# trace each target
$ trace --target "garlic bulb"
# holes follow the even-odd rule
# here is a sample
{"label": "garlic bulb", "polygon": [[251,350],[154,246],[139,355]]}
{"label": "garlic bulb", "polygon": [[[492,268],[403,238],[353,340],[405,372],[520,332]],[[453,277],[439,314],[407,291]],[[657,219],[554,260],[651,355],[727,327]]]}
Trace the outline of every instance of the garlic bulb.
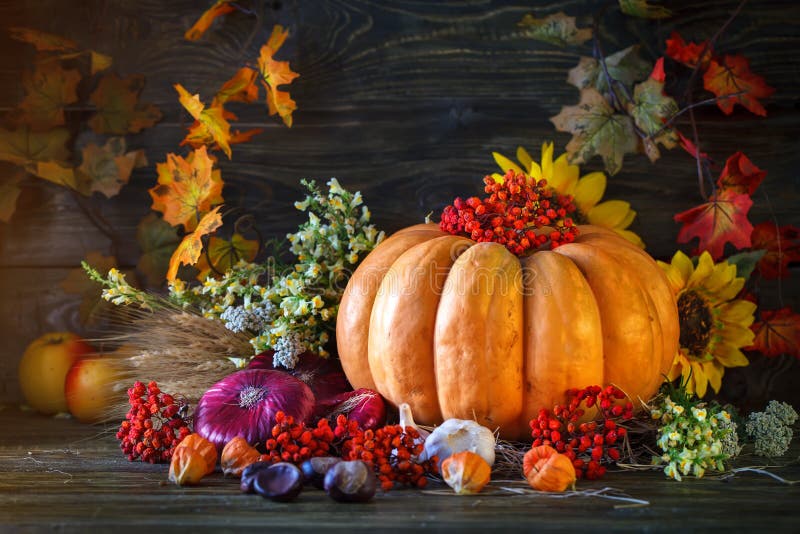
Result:
{"label": "garlic bulb", "polygon": [[403,403],[398,406],[399,414],[399,424],[404,429],[410,426],[418,431],[420,438],[426,439],[430,433],[429,431],[419,428],[413,418],[413,417],[409,403]]}
{"label": "garlic bulb", "polygon": [[459,452],[468,451],[478,454],[491,466],[495,463],[495,438],[493,433],[487,428],[472,420],[448,419],[435,429],[426,439],[423,452],[420,457],[421,461],[436,455],[440,466],[442,462],[452,455]]}

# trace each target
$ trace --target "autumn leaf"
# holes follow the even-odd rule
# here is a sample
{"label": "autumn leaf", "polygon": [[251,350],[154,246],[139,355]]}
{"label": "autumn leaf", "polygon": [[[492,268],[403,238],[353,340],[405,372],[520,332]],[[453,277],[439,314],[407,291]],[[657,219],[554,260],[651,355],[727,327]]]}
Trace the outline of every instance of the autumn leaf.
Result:
{"label": "autumn leaf", "polygon": [[765,250],[752,250],[750,251],[742,252],[728,256],[726,260],[728,264],[736,266],[736,276],[742,278],[749,279],[755,269],[757,264],[764,256],[766,252]]}
{"label": "autumn leaf", "polygon": [[760,169],[756,166],[740,151],[729,157],[717,181],[717,186],[721,189],[729,189],[741,194],[745,194],[752,195],[768,173]]}
{"label": "autumn leaf", "polygon": [[34,46],[37,51],[51,52],[76,50],[78,46],[75,42],[60,36],[40,31],[35,29],[20,27],[9,28],[10,37],[16,40],[28,43]]}
{"label": "autumn leaf", "polygon": [[203,282],[213,271],[209,263],[209,258],[216,272],[224,273],[241,260],[248,262],[254,261],[259,249],[259,240],[248,240],[238,233],[234,233],[230,241],[221,238],[213,237],[209,238],[207,252],[200,257],[196,265],[199,272],[196,279]]}
{"label": "autumn leaf", "polygon": [[76,70],[64,70],[57,62],[38,63],[34,72],[27,71],[23,76],[22,85],[26,95],[18,106],[22,113],[20,120],[34,130],[40,131],[64,124],[64,107],[79,100],[76,90],[82,75]]}
{"label": "autumn leaf", "polygon": [[[606,66],[611,77],[628,87],[639,81],[646,79],[653,68],[651,64],[640,56],[640,48],[637,44],[606,57]],[[581,57],[578,65],[569,71],[567,81],[579,89],[592,87],[603,93],[607,93],[609,89],[605,74],[599,61],[589,57]]]}
{"label": "autumn leaf", "polygon": [[[225,112],[221,105],[215,107],[205,108],[204,104],[199,100],[199,95],[191,95],[179,84],[175,84],[174,87],[178,93],[180,102],[183,106],[199,124],[198,128],[205,131],[202,137],[211,139],[227,156],[230,159],[232,155],[229,141],[231,136],[230,131],[230,125],[225,117]],[[198,134],[195,132],[192,137],[197,138]]]}
{"label": "autumn leaf", "polygon": [[101,79],[96,88],[89,97],[90,102],[97,108],[97,113],[89,119],[88,124],[95,132],[103,134],[123,135],[127,133],[137,133],[143,129],[151,127],[162,118],[162,114],[155,105],[139,103],[139,96],[144,86],[144,77],[140,75],[133,75],[126,78],[121,78],[115,74],[108,74]]}
{"label": "autumn leaf", "polygon": [[755,335],[754,343],[746,350],[755,350],[768,357],[773,357],[785,354],[800,358],[800,314],[793,312],[791,308],[787,307],[777,310],[766,310],[760,312],[759,320],[750,326]]}
{"label": "autumn leaf", "polygon": [[770,221],[758,224],[754,227],[751,235],[752,249],[766,249],[766,253],[759,262],[757,267],[760,274],[767,279],[787,278],[789,274],[788,264],[800,262],[800,228],[790,225],[779,227]]}
{"label": "autumn leaf", "polygon": [[624,154],[636,151],[637,139],[631,117],[614,111],[599,92],[591,88],[581,90],[580,104],[573,106],[564,106],[559,114],[550,119],[558,131],[571,132],[573,136],[566,148],[571,163],[578,164],[586,162],[594,155],[601,155],[607,171],[612,175],[617,173],[622,166]]}
{"label": "autumn leaf", "polygon": [[210,8],[206,10],[190,29],[186,31],[184,36],[186,40],[193,41],[198,41],[209,28],[216,18],[232,12],[236,9],[231,0],[217,0]]}
{"label": "autumn leaf", "polygon": [[592,29],[577,29],[575,21],[575,17],[569,17],[563,11],[550,15],[542,19],[538,19],[530,14],[525,15],[518,25],[527,29],[526,35],[534,39],[550,43],[561,47],[569,45],[581,45],[592,37]]}
{"label": "autumn leaf", "polygon": [[[696,145],[692,141],[676,130],[681,148],[682,148],[694,158],[697,159],[698,157],[698,150]],[[699,157],[704,160],[709,160],[708,154],[704,152],[700,152]]]}
{"label": "autumn leaf", "polygon": [[699,238],[698,251],[708,250],[712,257],[716,260],[722,257],[725,243],[729,242],[734,245],[737,249],[750,248],[751,244],[750,238],[753,227],[747,218],[747,214],[753,202],[749,195],[743,194],[738,194],[734,191],[725,190],[710,198],[708,202],[674,216],[674,221],[684,223],[676,239],[680,243],[686,243],[695,237]]}
{"label": "autumn leaf", "polygon": [[243,67],[236,72],[232,78],[225,82],[216,95],[211,107],[224,104],[229,101],[235,101],[249,103],[258,100],[259,94],[258,85],[255,83],[258,76],[256,71],[247,67]]}
{"label": "autumn leaf", "polygon": [[[70,294],[81,295],[82,299],[79,308],[79,316],[82,324],[96,324],[112,308],[112,304],[102,299],[102,285],[88,278],[83,268],[78,267],[70,270],[67,277],[59,284],[64,292]],[[94,267],[100,272],[104,273],[118,265],[115,256],[105,256],[96,251],[87,253],[85,261]]]}
{"label": "autumn leaf", "polygon": [[656,62],[654,70],[649,79],[634,86],[633,101],[629,107],[629,112],[638,128],[648,136],[643,142],[645,151],[652,163],[661,156],[656,144],[660,143],[666,148],[670,149],[675,147],[679,140],[675,131],[671,128],[664,128],[664,123],[678,112],[678,106],[674,99],[664,93],[664,82],[663,57]]}
{"label": "autumn leaf", "polygon": [[273,58],[288,36],[288,30],[284,30],[282,26],[276,25],[267,43],[261,48],[258,60],[258,68],[262,78],[262,84],[266,92],[266,99],[270,115],[279,114],[286,126],[291,127],[293,122],[292,112],[297,109],[296,103],[291,98],[289,93],[278,89],[279,86],[289,84],[300,75],[290,70],[289,62],[283,61],[277,61]]}
{"label": "autumn leaf", "polygon": [[158,185],[148,190],[153,200],[152,209],[163,213],[165,221],[174,226],[182,224],[187,232],[195,228],[199,216],[223,201],[221,193],[223,185],[219,170],[213,170],[213,160],[209,158],[205,147],[200,147],[192,152],[186,159],[171,153],[167,157],[167,163],[157,163]]}
{"label": "autumn leaf", "polygon": [[26,173],[20,168],[4,162],[0,167],[0,221],[9,222],[16,209],[16,203],[21,191],[19,184],[26,178]]}
{"label": "autumn leaf", "polygon": [[130,152],[126,152],[125,138],[116,137],[109,139],[103,147],[90,142],[82,151],[83,159],[78,171],[84,174],[90,182],[89,192],[98,192],[110,198],[118,194],[122,186],[127,183],[134,168],[148,165],[143,149]]}
{"label": "autumn leaf", "polygon": [[662,6],[648,3],[647,0],[619,0],[619,4],[622,12],[628,15],[649,19],[662,19],[672,17],[672,12],[668,9]]}
{"label": "autumn leaf", "polygon": [[[774,88],[767,85],[762,77],[751,73],[748,59],[740,55],[725,55],[721,61],[711,58],[708,68],[703,77],[704,88],[718,97],[717,103],[719,108],[726,114],[731,114],[736,103],[738,103],[753,113],[760,116],[766,116],[767,112],[758,99],[766,98],[774,92]],[[743,93],[736,96],[718,98],[730,94]]]}
{"label": "autumn leaf", "polygon": [[35,168],[37,162],[48,161],[65,161],[69,159],[70,154],[65,145],[70,136],[69,130],[62,128],[58,128],[45,132],[33,132],[28,126],[23,126],[15,130],[7,130],[0,127],[0,161],[8,161],[25,167],[29,170]]}
{"label": "autumn leaf", "polygon": [[155,213],[150,213],[140,221],[137,227],[136,237],[142,253],[137,264],[137,269],[145,278],[147,285],[154,287],[159,287],[165,278],[170,258],[181,240],[175,227],[166,222]]}
{"label": "autumn leaf", "polygon": [[99,72],[110,68],[113,63],[113,61],[111,57],[97,52],[92,50],[89,51],[90,57],[90,64],[91,74],[93,75]]}
{"label": "autumn leaf", "polygon": [[91,195],[91,178],[72,167],[67,167],[57,162],[46,161],[36,163],[35,167],[31,168],[29,172],[38,177],[58,185],[72,189],[85,196]]}
{"label": "autumn leaf", "polygon": [[707,45],[708,41],[704,41],[700,43],[686,42],[677,31],[673,31],[670,37],[666,41],[666,55],[672,59],[691,68],[695,68],[703,53],[702,66],[704,69],[712,55],[712,47]]}
{"label": "autumn leaf", "polygon": [[[197,120],[188,129],[188,133],[179,145],[182,146],[187,145],[193,148],[198,148],[202,146],[207,146],[213,149],[218,148],[218,144],[211,136],[207,128]],[[251,141],[251,139],[265,130],[259,128],[242,131],[236,130],[232,132],[228,141],[230,146]]]}
{"label": "autumn leaf", "polygon": [[180,265],[194,265],[199,259],[203,248],[202,237],[211,233],[222,225],[222,219],[220,213],[218,213],[222,206],[218,206],[208,213],[204,215],[193,232],[185,236],[172,255],[169,264],[166,277],[168,281],[174,281],[177,275],[177,272]]}

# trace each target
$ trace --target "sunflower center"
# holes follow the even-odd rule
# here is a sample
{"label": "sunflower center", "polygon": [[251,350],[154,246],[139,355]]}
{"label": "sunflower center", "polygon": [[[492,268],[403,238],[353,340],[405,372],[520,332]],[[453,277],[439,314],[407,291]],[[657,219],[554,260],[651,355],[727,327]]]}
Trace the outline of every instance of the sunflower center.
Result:
{"label": "sunflower center", "polygon": [[713,322],[712,314],[705,299],[693,291],[686,291],[678,297],[678,310],[680,326],[680,345],[686,349],[692,356],[698,359],[702,359],[711,337]]}

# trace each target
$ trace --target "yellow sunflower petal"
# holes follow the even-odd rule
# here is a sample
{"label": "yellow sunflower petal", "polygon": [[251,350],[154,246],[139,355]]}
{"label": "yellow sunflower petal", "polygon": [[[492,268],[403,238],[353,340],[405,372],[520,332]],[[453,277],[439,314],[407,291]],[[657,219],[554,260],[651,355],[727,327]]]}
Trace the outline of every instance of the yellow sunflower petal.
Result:
{"label": "yellow sunflower petal", "polygon": [[721,385],[721,381],[724,374],[724,367],[712,361],[713,362],[704,362],[704,371],[709,383],[715,392],[719,392]]}
{"label": "yellow sunflower petal", "polygon": [[578,166],[569,164],[566,153],[557,158],[550,168],[550,174],[546,173],[544,162],[542,166],[543,177],[547,179],[549,185],[561,194],[574,196],[579,177],[580,170]]}
{"label": "yellow sunflower petal", "polygon": [[541,159],[541,166],[543,178],[545,178],[549,183],[553,175],[553,158],[554,146],[552,142],[545,142],[542,144]]}
{"label": "yellow sunflower petal", "polygon": [[747,366],[749,362],[746,356],[736,347],[724,340],[717,343],[714,349],[714,357],[717,362],[726,367],[740,367]]}
{"label": "yellow sunflower petal", "polygon": [[577,207],[582,213],[586,213],[600,201],[606,189],[606,176],[601,172],[592,172],[580,178],[579,179],[575,189],[574,200]]}
{"label": "yellow sunflower petal", "polygon": [[692,378],[694,382],[694,390],[696,395],[701,398],[704,397],[707,390],[708,380],[701,362],[692,361],[691,366]]}
{"label": "yellow sunflower petal", "polygon": [[619,200],[609,200],[596,205],[586,215],[590,224],[612,229],[619,227],[620,223],[624,221],[630,210],[630,203]]}
{"label": "yellow sunflower petal", "polygon": [[681,288],[685,287],[694,270],[694,266],[690,258],[686,254],[681,251],[677,251],[673,256],[671,264],[680,273],[681,281],[682,281]]}
{"label": "yellow sunflower petal", "polygon": [[734,323],[742,326],[749,327],[754,320],[754,313],[757,307],[755,303],[745,300],[740,299],[718,305],[717,308],[719,311],[721,320],[727,323]]}
{"label": "yellow sunflower petal", "polygon": [[493,152],[492,154],[495,161],[498,165],[504,172],[508,172],[508,170],[512,170],[516,173],[524,173],[524,171],[515,163],[511,160],[505,156],[497,152]]}
{"label": "yellow sunflower petal", "polygon": [[737,277],[732,280],[729,285],[715,292],[715,295],[719,301],[727,301],[732,299],[738,295],[743,287],[745,283],[745,278]]}
{"label": "yellow sunflower petal", "polygon": [[745,347],[752,344],[755,336],[753,331],[746,326],[736,324],[724,323],[720,333],[723,339],[727,342],[736,347]]}
{"label": "yellow sunflower petal", "polygon": [[712,274],[714,266],[713,260],[708,252],[704,251],[699,258],[697,266],[687,282],[687,287],[694,287],[703,286],[707,278]]}
{"label": "yellow sunflower petal", "polygon": [[723,261],[714,266],[712,273],[704,283],[704,288],[711,293],[716,293],[722,289],[734,279],[736,274],[736,269],[735,265],[729,264],[725,261]]}
{"label": "yellow sunflower petal", "polygon": [[531,167],[531,163],[533,163],[533,159],[524,147],[518,145],[517,149],[516,154],[517,159],[523,167],[525,169],[529,171]]}
{"label": "yellow sunflower petal", "polygon": [[624,229],[630,226],[633,222],[637,214],[637,212],[631,209],[629,209],[622,221],[618,224],[616,228],[620,229]]}
{"label": "yellow sunflower petal", "polygon": [[646,248],[645,244],[641,238],[635,233],[631,231],[617,228],[613,230],[621,236],[638,247],[644,249]]}

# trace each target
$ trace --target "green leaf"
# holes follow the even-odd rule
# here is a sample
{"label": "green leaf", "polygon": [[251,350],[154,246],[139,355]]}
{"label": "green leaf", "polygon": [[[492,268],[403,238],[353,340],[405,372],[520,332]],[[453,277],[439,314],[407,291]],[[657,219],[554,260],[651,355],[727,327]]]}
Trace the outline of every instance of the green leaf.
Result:
{"label": "green leaf", "polygon": [[[652,64],[641,57],[639,45],[634,45],[606,57],[606,66],[611,77],[630,88],[635,83],[647,78],[652,69]],[[605,74],[599,61],[589,57],[581,57],[578,65],[569,71],[567,82],[580,89],[592,87],[603,93],[607,93],[609,89]]]}
{"label": "green leaf", "polygon": [[525,15],[518,25],[527,29],[526,36],[541,41],[563,47],[569,45],[581,45],[592,37],[592,29],[577,29],[575,22],[575,17],[569,17],[563,12],[559,12],[548,16],[542,19],[538,19],[530,14]]}
{"label": "green leaf", "polygon": [[756,250],[734,254],[727,258],[727,262],[737,266],[737,276],[747,279],[750,277],[757,264],[766,253],[768,251],[761,249],[763,250]]}
{"label": "green leaf", "polygon": [[200,259],[196,265],[199,272],[197,276],[198,280],[203,281],[213,272],[209,263],[209,258],[216,271],[224,273],[233,267],[240,260],[244,260],[250,262],[254,260],[259,250],[259,242],[256,240],[249,240],[239,233],[234,233],[230,241],[220,238],[214,236],[210,237],[208,244],[208,253],[201,255]]}
{"label": "green leaf", "polygon": [[558,131],[571,132],[573,136],[566,148],[571,163],[578,164],[586,162],[594,155],[600,155],[603,159],[607,172],[612,175],[616,174],[622,167],[624,154],[637,151],[638,139],[634,129],[633,120],[627,115],[615,112],[602,95],[593,88],[582,89],[580,103],[575,106],[564,106],[559,114],[550,119]]}
{"label": "green leaf", "polygon": [[[636,85],[634,90],[633,101],[629,107],[629,111],[637,127],[649,136],[653,136],[663,128],[664,122],[678,112],[678,107],[674,99],[664,94],[663,90],[664,84],[652,78],[650,78],[644,82]],[[670,127],[651,139],[644,140],[645,151],[652,163],[661,156],[656,144],[660,143],[666,148],[670,149],[675,147],[679,140],[677,133]]]}
{"label": "green leaf", "polygon": [[142,219],[137,227],[137,241],[142,251],[142,254],[137,264],[137,269],[144,277],[147,285],[151,287],[160,287],[165,279],[170,258],[181,240],[175,227],[166,222],[155,213],[151,213]]}
{"label": "green leaf", "polygon": [[663,6],[650,4],[645,0],[619,0],[619,4],[622,12],[628,15],[649,19],[662,19],[672,17],[672,12]]}

